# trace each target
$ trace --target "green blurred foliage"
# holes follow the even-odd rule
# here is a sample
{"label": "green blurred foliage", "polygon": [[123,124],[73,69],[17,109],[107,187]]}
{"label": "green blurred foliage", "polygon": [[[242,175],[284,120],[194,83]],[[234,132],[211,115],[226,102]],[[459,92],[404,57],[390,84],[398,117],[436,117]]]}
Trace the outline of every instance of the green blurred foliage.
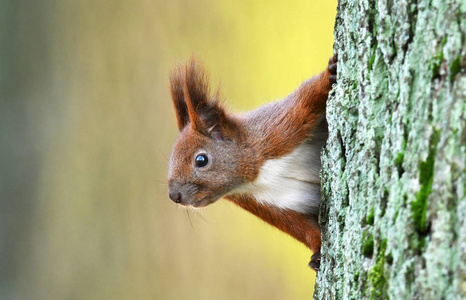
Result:
{"label": "green blurred foliage", "polygon": [[0,176],[0,299],[311,299],[314,274],[307,266],[311,253],[302,245],[225,201],[220,201],[201,211],[191,212],[179,208],[168,199],[165,181],[168,157],[177,132],[168,90],[168,73],[170,68],[194,55],[203,61],[210,73],[213,88],[220,85],[228,106],[235,110],[247,110],[290,93],[303,80],[324,69],[332,52],[333,30],[336,1],[164,1],[7,1],[0,2]]}

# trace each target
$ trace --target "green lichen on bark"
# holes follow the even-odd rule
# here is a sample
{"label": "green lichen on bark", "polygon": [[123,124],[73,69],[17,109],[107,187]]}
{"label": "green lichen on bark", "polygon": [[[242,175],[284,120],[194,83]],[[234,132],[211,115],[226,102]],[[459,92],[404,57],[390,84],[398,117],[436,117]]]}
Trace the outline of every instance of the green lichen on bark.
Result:
{"label": "green lichen on bark", "polygon": [[436,154],[440,132],[436,131],[432,136],[431,139],[428,156],[425,161],[421,162],[419,166],[419,179],[421,187],[419,191],[416,195],[416,199],[411,203],[412,215],[415,228],[421,233],[425,233],[427,225],[428,196],[432,193],[432,187],[434,171],[434,165],[435,161],[434,158]]}
{"label": "green lichen on bark", "polygon": [[387,281],[387,276],[385,273],[385,254],[387,242],[387,239],[384,239],[381,244],[379,253],[376,264],[371,268],[368,274],[368,278],[371,283],[371,288],[370,295],[369,299],[387,299],[386,287]]}
{"label": "green lichen on bark", "polygon": [[362,0],[340,0],[335,29],[335,50],[339,52],[338,81],[328,101],[327,118],[329,125],[329,140],[323,155],[321,221],[323,241],[321,266],[316,282],[315,299],[466,299],[466,2],[462,0],[420,0],[416,1]]}
{"label": "green lichen on bark", "polygon": [[374,242],[373,235],[368,235],[368,237],[365,231],[363,237],[362,254],[367,257],[371,257],[373,253]]}
{"label": "green lichen on bark", "polygon": [[370,212],[368,216],[367,214],[366,220],[366,224],[371,225],[373,225],[374,221],[374,208],[372,207]]}

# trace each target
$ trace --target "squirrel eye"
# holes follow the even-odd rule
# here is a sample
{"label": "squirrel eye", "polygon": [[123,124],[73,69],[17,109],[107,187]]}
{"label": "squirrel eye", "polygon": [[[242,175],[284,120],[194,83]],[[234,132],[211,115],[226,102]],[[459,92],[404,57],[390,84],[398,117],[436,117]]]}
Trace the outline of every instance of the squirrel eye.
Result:
{"label": "squirrel eye", "polygon": [[200,154],[196,156],[195,161],[195,165],[200,168],[205,167],[208,163],[208,158],[206,154]]}

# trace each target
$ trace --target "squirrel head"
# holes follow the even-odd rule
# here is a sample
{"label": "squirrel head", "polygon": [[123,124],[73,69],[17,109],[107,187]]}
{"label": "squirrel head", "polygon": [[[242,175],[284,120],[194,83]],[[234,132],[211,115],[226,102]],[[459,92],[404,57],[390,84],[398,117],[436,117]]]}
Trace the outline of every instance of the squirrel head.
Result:
{"label": "squirrel head", "polygon": [[202,207],[214,202],[249,180],[255,177],[253,151],[247,147],[247,133],[241,119],[226,113],[219,103],[219,91],[212,96],[209,91],[206,74],[200,65],[196,61],[192,60],[185,66],[174,70],[170,75],[170,89],[180,133],[177,139],[169,161],[168,181],[169,185],[169,196],[174,202],[184,205],[196,207]]}

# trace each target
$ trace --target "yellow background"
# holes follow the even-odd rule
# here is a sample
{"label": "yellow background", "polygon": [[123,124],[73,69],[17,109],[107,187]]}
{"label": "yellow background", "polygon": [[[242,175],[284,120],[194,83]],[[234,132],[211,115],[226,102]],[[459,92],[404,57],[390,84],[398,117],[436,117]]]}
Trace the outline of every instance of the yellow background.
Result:
{"label": "yellow background", "polygon": [[198,212],[188,212],[171,202],[167,197],[166,175],[171,147],[177,133],[175,118],[168,91],[168,75],[170,68],[194,55],[204,62],[214,88],[220,85],[228,107],[235,111],[245,111],[287,95],[304,80],[324,69],[332,52],[334,18],[336,13],[336,1],[241,1],[119,0],[114,1],[13,1],[1,4],[1,108],[2,158],[4,166],[0,172],[2,183],[2,264],[0,292],[3,299],[170,299],[311,299],[315,273],[306,266],[312,253],[294,240],[229,203],[221,201]]}

